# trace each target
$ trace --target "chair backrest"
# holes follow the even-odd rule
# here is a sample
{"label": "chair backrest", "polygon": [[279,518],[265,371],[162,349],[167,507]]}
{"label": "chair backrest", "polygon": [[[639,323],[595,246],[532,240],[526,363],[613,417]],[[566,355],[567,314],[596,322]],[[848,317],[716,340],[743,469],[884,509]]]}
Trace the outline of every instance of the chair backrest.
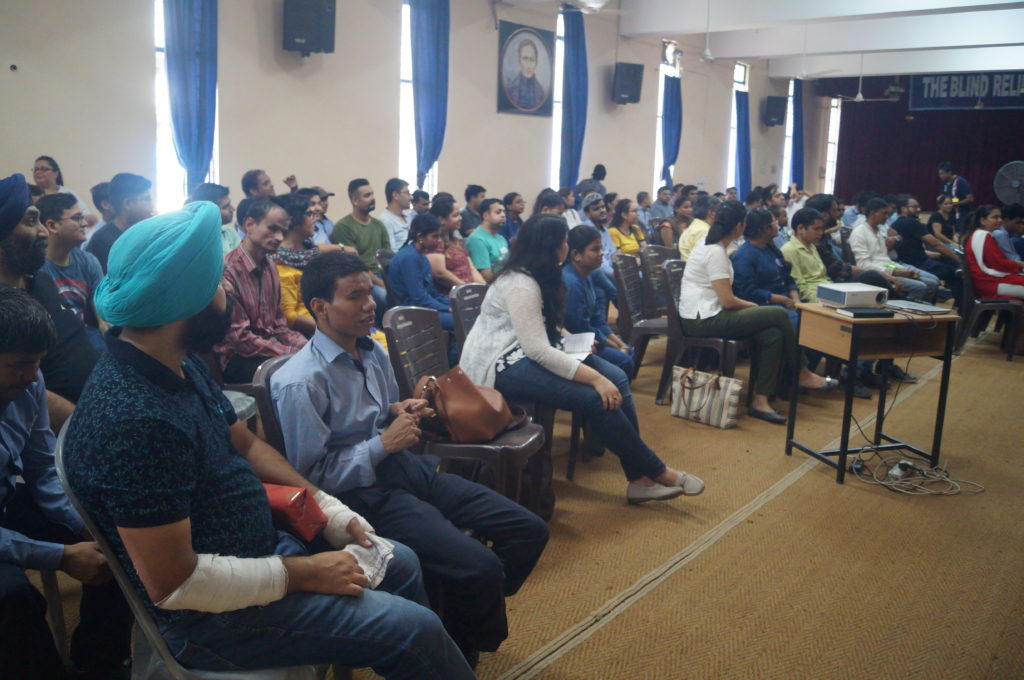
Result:
{"label": "chair backrest", "polygon": [[285,455],[285,443],[276,410],[271,397],[270,388],[271,377],[293,354],[288,354],[271,358],[260,364],[253,377],[252,383],[258,411],[263,428],[263,439],[283,455]]}
{"label": "chair backrest", "polygon": [[643,284],[639,266],[634,256],[618,253],[612,255],[613,267],[618,298],[619,318],[620,331],[624,334],[628,334],[631,328],[644,319],[643,306]]}
{"label": "chair backrest", "polygon": [[670,338],[683,336],[682,328],[678,310],[678,304],[682,280],[686,265],[685,261],[677,259],[668,259],[662,264],[660,276],[667,297],[668,334]]}
{"label": "chair backrest", "polygon": [[455,335],[458,346],[461,352],[466,338],[480,313],[482,303],[487,290],[486,284],[472,283],[464,283],[454,287],[450,293]]}
{"label": "chair backrest", "polygon": [[401,398],[411,398],[416,384],[422,376],[439,376],[448,371],[447,335],[441,327],[439,314],[436,310],[410,306],[392,308],[386,312],[383,318],[383,328],[387,339],[389,356],[399,387]]}
{"label": "chair backrest", "polygon": [[646,317],[654,317],[665,316],[667,312],[668,297],[662,288],[663,280],[661,273],[662,264],[666,261],[678,257],[678,252],[665,246],[651,244],[643,247],[640,252],[641,264],[643,272],[644,313]]}
{"label": "chair backrest", "polygon": [[387,302],[389,307],[395,306],[396,302],[390,288],[390,283],[388,273],[391,262],[394,256],[394,252],[389,249],[386,248],[375,251],[375,259],[380,269],[380,277],[384,282],[385,288],[387,295]]}

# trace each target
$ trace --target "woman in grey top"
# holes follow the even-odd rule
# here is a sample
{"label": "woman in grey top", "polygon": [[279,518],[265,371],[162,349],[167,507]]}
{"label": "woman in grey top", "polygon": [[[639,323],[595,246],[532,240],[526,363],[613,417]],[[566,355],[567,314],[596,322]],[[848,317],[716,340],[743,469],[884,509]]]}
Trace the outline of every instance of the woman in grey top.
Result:
{"label": "woman in grey top", "polygon": [[507,264],[489,288],[479,316],[465,342],[460,366],[475,383],[495,387],[511,400],[533,401],[584,415],[597,438],[618,456],[628,481],[627,498],[630,503],[671,499],[683,494],[696,495],[704,490],[704,482],[695,476],[669,468],[642,440],[628,378],[622,370],[592,353],[582,363],[559,349],[564,295],[560,266],[568,254],[566,220],[553,215],[537,215],[528,220],[518,233]]}

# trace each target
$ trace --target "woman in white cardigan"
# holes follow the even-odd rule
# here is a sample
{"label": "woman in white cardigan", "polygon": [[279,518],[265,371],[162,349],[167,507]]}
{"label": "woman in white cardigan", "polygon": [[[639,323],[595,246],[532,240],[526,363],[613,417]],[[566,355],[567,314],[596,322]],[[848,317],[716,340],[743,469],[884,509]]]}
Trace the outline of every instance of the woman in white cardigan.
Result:
{"label": "woman in white cardigan", "polygon": [[591,353],[582,363],[559,349],[564,295],[560,266],[568,254],[567,224],[561,217],[538,214],[527,221],[519,231],[506,266],[488,289],[478,318],[466,339],[460,365],[469,378],[478,384],[495,387],[511,400],[537,402],[584,415],[598,439],[618,456],[628,481],[627,498],[630,503],[671,499],[683,494],[696,495],[704,490],[704,482],[697,477],[670,468],[642,441],[627,375],[622,370]]}

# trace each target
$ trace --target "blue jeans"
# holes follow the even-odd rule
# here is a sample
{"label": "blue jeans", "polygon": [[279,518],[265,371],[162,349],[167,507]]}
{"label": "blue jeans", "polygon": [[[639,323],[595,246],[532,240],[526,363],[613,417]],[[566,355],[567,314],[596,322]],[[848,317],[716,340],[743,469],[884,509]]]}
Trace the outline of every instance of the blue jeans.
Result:
{"label": "blue jeans", "polygon": [[916,279],[904,277],[897,277],[903,285],[904,289],[904,295],[911,300],[934,302],[937,290],[940,284],[939,278],[933,274],[917,267],[901,262],[897,264],[902,268],[907,269],[917,272],[919,277]]}
{"label": "blue jeans", "polygon": [[618,409],[606,411],[596,390],[591,386],[558,377],[529,358],[523,358],[497,375],[494,386],[509,399],[519,401],[534,401],[560,409],[576,412],[583,416],[598,439],[617,456],[628,480],[633,481],[645,476],[654,479],[665,471],[666,465],[641,439],[635,405],[632,398],[629,379],[623,371],[602,358],[592,354],[583,362],[614,383],[624,399]]}
{"label": "blue jeans", "polygon": [[[353,667],[372,667],[377,674],[390,679],[471,679],[476,677],[436,616],[428,607],[416,555],[404,545],[395,542],[394,557],[388,566],[385,578],[376,590],[366,589],[361,597],[338,596],[298,592],[265,606],[255,606],[219,614],[195,613],[162,632],[172,653],[185,667],[221,671],[329,664]],[[286,555],[302,555],[306,551],[296,540],[283,534],[275,553]]]}
{"label": "blue jeans", "polygon": [[627,352],[626,352],[605,345],[598,347],[597,356],[612,364],[624,372],[631,381],[635,375],[636,369],[633,358],[633,348],[629,347]]}

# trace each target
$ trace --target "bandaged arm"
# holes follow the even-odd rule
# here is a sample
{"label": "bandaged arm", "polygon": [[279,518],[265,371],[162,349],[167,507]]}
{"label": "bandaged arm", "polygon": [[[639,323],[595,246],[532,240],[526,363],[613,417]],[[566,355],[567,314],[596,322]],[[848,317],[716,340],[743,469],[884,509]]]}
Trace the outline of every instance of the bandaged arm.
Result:
{"label": "bandaged arm", "polygon": [[327,524],[322,533],[325,540],[334,547],[339,548],[354,542],[355,538],[348,531],[348,526],[353,518],[358,518],[364,532],[368,534],[376,532],[368,521],[350,509],[339,500],[322,490],[318,490],[313,498],[327,517]]}
{"label": "bandaged arm", "polygon": [[251,606],[262,606],[283,598],[287,594],[288,572],[281,557],[244,558],[207,554],[198,554],[195,568],[189,577],[167,596],[154,604],[162,609],[173,610],[185,609],[216,613],[241,609]]}

